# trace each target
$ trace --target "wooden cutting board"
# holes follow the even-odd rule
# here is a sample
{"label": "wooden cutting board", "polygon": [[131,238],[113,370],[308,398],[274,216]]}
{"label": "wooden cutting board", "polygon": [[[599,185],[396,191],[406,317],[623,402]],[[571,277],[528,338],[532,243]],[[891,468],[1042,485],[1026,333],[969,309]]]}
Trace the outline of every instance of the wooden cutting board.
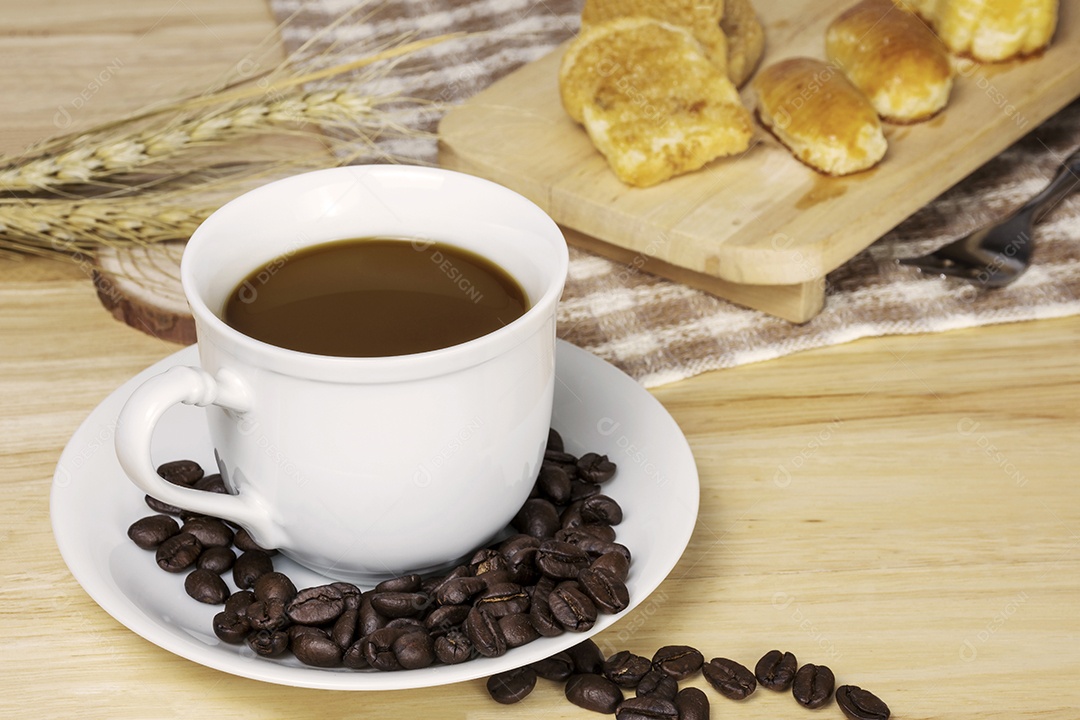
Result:
{"label": "wooden cutting board", "polygon": [[[1065,0],[1053,45],[1039,57],[989,66],[957,58],[958,76],[949,106],[933,120],[913,126],[885,126],[890,151],[877,169],[844,178],[824,177],[798,162],[771,136],[758,127],[749,151],[737,157],[717,160],[698,171],[650,188],[630,188],[617,180],[585,134],[561,109],[556,75],[563,48],[512,73],[448,113],[440,125],[440,164],[504,184],[536,202],[567,230],[568,240],[619,260],[799,323],[813,317],[824,305],[824,275],[848,260],[911,214],[1031,130],[1080,94],[1080,7],[1072,0]],[[764,65],[799,54],[824,59],[824,28],[853,0],[754,0],[767,33]],[[752,108],[752,91],[744,87],[743,100]]]}

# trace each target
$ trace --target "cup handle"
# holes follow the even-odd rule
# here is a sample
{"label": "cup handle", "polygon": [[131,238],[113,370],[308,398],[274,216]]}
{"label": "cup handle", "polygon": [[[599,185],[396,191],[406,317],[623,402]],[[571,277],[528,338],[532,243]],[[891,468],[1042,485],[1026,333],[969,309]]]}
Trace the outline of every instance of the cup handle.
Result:
{"label": "cup handle", "polygon": [[250,406],[248,395],[241,381],[227,370],[222,370],[216,378],[200,368],[179,365],[147,380],[134,391],[120,412],[116,427],[115,446],[120,465],[134,484],[156,499],[189,510],[237,522],[263,541],[273,536],[268,516],[253,497],[241,493],[236,495],[210,493],[169,483],[158,475],[151,456],[151,441],[155,427],[164,413],[171,407],[178,404],[205,406],[212,404],[243,414]]}

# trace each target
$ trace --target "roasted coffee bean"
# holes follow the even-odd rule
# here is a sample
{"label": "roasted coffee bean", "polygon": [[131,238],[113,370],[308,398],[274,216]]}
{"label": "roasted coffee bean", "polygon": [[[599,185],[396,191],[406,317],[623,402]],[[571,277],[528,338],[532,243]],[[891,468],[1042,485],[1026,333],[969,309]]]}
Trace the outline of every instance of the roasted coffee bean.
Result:
{"label": "roasted coffee bean", "polygon": [[275,555],[277,551],[273,549],[263,547],[257,544],[245,528],[240,528],[234,532],[233,543],[238,550],[245,552],[256,550],[260,550],[271,556]]}
{"label": "roasted coffee bean", "polygon": [[564,652],[573,660],[575,674],[602,674],[605,659],[603,653],[595,642],[589,638],[569,648]]}
{"label": "roasted coffee bean", "polygon": [[469,565],[474,575],[482,575],[482,574],[505,570],[507,566],[505,557],[497,550],[490,548],[482,548],[475,553],[471,559]]}
{"label": "roasted coffee bean", "polygon": [[599,713],[609,714],[614,713],[624,699],[622,690],[611,681],[601,675],[590,673],[572,675],[567,681],[565,688],[565,695],[568,700],[579,707]]}
{"label": "roasted coffee bean", "polygon": [[498,551],[505,557],[509,559],[517,553],[523,550],[534,549],[540,545],[540,539],[521,533],[517,533],[502,541],[498,547]]}
{"label": "roasted coffee bean", "polygon": [[461,625],[471,609],[471,605],[463,604],[457,605],[447,605],[438,607],[431,611],[424,620],[424,626],[431,632],[437,635]]}
{"label": "roasted coffee bean", "polygon": [[258,630],[277,630],[285,628],[289,625],[290,621],[285,611],[285,603],[279,600],[274,599],[266,601],[258,600],[247,607],[246,616],[253,629]]}
{"label": "roasted coffee bean", "polygon": [[497,702],[504,704],[513,704],[519,702],[529,695],[536,685],[537,675],[529,666],[513,669],[492,675],[487,681],[486,686],[490,696]]}
{"label": "roasted coffee bean", "polygon": [[704,663],[704,658],[701,652],[692,647],[684,645],[668,645],[657,650],[652,659],[654,667],[672,676],[677,680],[682,680],[698,672]]}
{"label": "roasted coffee bean", "polygon": [[342,648],[323,632],[302,632],[292,637],[289,647],[295,657],[301,662],[306,665],[326,668],[337,667],[342,664],[343,654]]}
{"label": "roasted coffee bean", "polygon": [[702,666],[702,671],[707,681],[722,695],[733,700],[741,700],[753,693],[757,686],[757,682],[753,674],[749,669],[737,662],[726,658],[717,657]]}
{"label": "roasted coffee bean", "polygon": [[157,474],[167,481],[178,486],[191,487],[204,476],[204,470],[199,464],[191,460],[177,460],[162,464],[157,469]]}
{"label": "roasted coffee bean", "polygon": [[581,525],[571,528],[564,528],[555,533],[555,540],[560,540],[577,546],[594,557],[598,557],[608,551],[608,545],[615,540],[615,529],[608,525],[601,525],[597,523],[592,525]]}
{"label": "roasted coffee bean", "polygon": [[197,560],[197,567],[203,569],[213,572],[219,575],[229,571],[235,564],[236,556],[231,548],[222,546],[205,548]]}
{"label": "roasted coffee bean", "polygon": [[434,647],[436,658],[441,662],[448,665],[461,663],[471,659],[473,652],[472,643],[464,632],[453,630],[434,640]]}
{"label": "roasted coffee bean", "polygon": [[655,697],[670,701],[673,701],[679,689],[677,679],[655,667],[644,675],[636,688],[636,696],[641,697]]}
{"label": "roasted coffee bean", "polygon": [[680,720],[677,708],[673,701],[664,698],[653,696],[639,696],[625,700],[616,709],[615,716],[617,720]]}
{"label": "roasted coffee bean", "polygon": [[598,494],[584,499],[581,509],[582,517],[586,524],[600,523],[614,526],[620,524],[623,519],[623,512],[620,505],[612,498],[606,495]]}
{"label": "roasted coffee bean", "polygon": [[548,464],[541,467],[536,483],[540,495],[558,505],[566,504],[571,498],[571,480],[564,469],[558,465]]}
{"label": "roasted coffee bean", "polygon": [[224,642],[232,644],[242,643],[251,632],[251,627],[245,615],[241,615],[225,610],[215,615],[212,622],[212,627],[216,636]]}
{"label": "roasted coffee bean", "polygon": [[519,585],[507,582],[493,585],[474,599],[474,606],[484,610],[496,619],[509,615],[527,612],[530,604],[530,598],[526,591]]}
{"label": "roasted coffee bean", "polygon": [[465,631],[475,650],[485,657],[497,657],[506,653],[507,649],[506,639],[497,620],[478,608],[473,608],[468,615],[464,624]]}
{"label": "roasted coffee bean", "polygon": [[371,604],[371,599],[374,593],[368,592],[362,596],[359,612],[358,630],[358,634],[363,637],[385,626],[389,619],[377,612]]}
{"label": "roasted coffee bean", "polygon": [[257,600],[255,594],[249,590],[241,590],[231,594],[225,602],[224,611],[242,617],[246,617],[248,607]]}
{"label": "roasted coffee bean", "polygon": [[401,668],[405,670],[418,669],[430,666],[435,660],[434,642],[429,633],[421,628],[413,631],[407,631],[393,641],[392,649]]}
{"label": "roasted coffee bean", "polygon": [[606,572],[594,569],[586,568],[579,573],[577,580],[582,589],[600,610],[612,614],[620,612],[629,606],[629,595],[628,590],[624,582],[614,579]]}
{"label": "roasted coffee bean", "polygon": [[278,601],[284,604],[293,598],[297,593],[296,587],[287,576],[279,572],[269,572],[258,577],[255,581],[252,589],[257,599],[264,601]]}
{"label": "roasted coffee bean", "polygon": [[307,625],[290,625],[286,630],[290,639],[290,643],[294,642],[300,635],[307,634],[314,634],[325,638],[329,638],[329,634],[323,628]]}
{"label": "roasted coffee bean", "polygon": [[483,579],[472,576],[451,578],[435,588],[435,600],[442,605],[455,605],[468,603],[477,594],[486,588],[486,584]]}
{"label": "roasted coffee bean", "polygon": [[153,550],[166,540],[180,532],[179,526],[175,519],[164,514],[148,516],[136,521],[128,528],[127,535],[137,546],[145,550]]}
{"label": "roasted coffee bean", "polygon": [[546,538],[554,535],[560,527],[560,517],[556,506],[548,500],[541,498],[532,498],[527,500],[510,523],[518,532],[538,538]]}
{"label": "roasted coffee bean", "polygon": [[293,622],[309,625],[321,625],[335,621],[345,610],[344,599],[340,591],[331,584],[308,588],[300,591],[286,605],[286,613]]}
{"label": "roasted coffee bean", "polygon": [[507,643],[508,648],[513,648],[525,645],[539,638],[539,634],[533,625],[528,615],[521,613],[514,613],[499,618],[499,623]]}
{"label": "roasted coffee bean", "polygon": [[505,572],[510,582],[523,586],[534,585],[541,576],[540,570],[535,563],[538,551],[537,547],[517,549],[512,555],[507,557],[507,568]]}
{"label": "roasted coffee bean", "polygon": [[147,506],[156,512],[171,515],[179,515],[183,512],[182,508],[161,501],[147,494],[144,497],[144,501]]}
{"label": "roasted coffee bean", "polygon": [[346,602],[346,608],[334,623],[329,632],[330,638],[343,650],[348,648],[359,637],[357,631],[359,615],[359,608],[349,608]]}
{"label": "roasted coffee bean", "polygon": [[427,632],[427,629],[421,621],[417,618],[396,618],[390,620],[385,627],[392,628],[401,628],[407,631],[416,631]]}
{"label": "roasted coffee bean", "polygon": [[643,677],[652,670],[652,662],[647,658],[624,650],[616,653],[604,662],[602,671],[603,675],[621,687],[628,688],[636,688]]}
{"label": "roasted coffee bean", "polygon": [[288,633],[278,630],[260,630],[250,634],[247,638],[247,644],[257,654],[264,657],[275,657],[284,653],[288,647]]}
{"label": "roasted coffee bean", "polygon": [[573,579],[590,564],[590,559],[587,553],[576,545],[551,539],[541,542],[537,550],[536,565],[543,574],[554,579]]}
{"label": "roasted coffee bean", "polygon": [[221,475],[216,473],[211,475],[206,475],[193,483],[192,487],[201,491],[219,494],[228,494],[228,490]]}
{"label": "roasted coffee bean", "polygon": [[886,704],[872,693],[857,686],[849,685],[843,685],[835,689],[836,701],[843,713],[853,720],[887,720],[890,716],[890,710]]}
{"label": "roasted coffee bean", "polygon": [[188,595],[199,602],[216,605],[224,603],[229,596],[230,592],[229,588],[219,575],[209,570],[203,569],[195,569],[186,576],[184,586]]}
{"label": "roasted coffee bean", "polygon": [[[502,569],[485,572],[476,576],[484,582],[485,591],[491,590],[494,587],[501,584],[512,583],[510,570],[507,566]],[[505,566],[506,562],[504,558],[502,562]]]}
{"label": "roasted coffee bean", "polygon": [[680,690],[675,697],[674,703],[678,713],[678,720],[710,720],[710,702],[706,694],[697,687],[687,687]]}
{"label": "roasted coffee bean", "polygon": [[548,598],[551,613],[558,622],[566,629],[573,632],[583,632],[592,628],[597,618],[598,613],[595,605],[581,590],[577,582],[563,582],[554,589]]}
{"label": "roasted coffee bean", "polygon": [[620,552],[606,552],[595,560],[589,567],[595,570],[607,573],[614,579],[624,583],[628,579],[630,562]]}
{"label": "roasted coffee bean", "polygon": [[580,476],[591,482],[598,483],[604,483],[614,477],[617,469],[616,464],[609,460],[607,456],[598,454],[594,452],[588,452],[581,456],[577,462]]}
{"label": "roasted coffee bean", "polygon": [[362,595],[362,591],[356,586],[350,583],[344,582],[335,582],[330,585],[335,588],[341,593],[345,606],[346,610],[358,609]]}
{"label": "roasted coffee bean", "polygon": [[382,628],[370,634],[361,640],[363,654],[369,665],[377,670],[388,671],[400,670],[401,666],[394,651],[393,642],[406,633],[406,629],[398,628]]}
{"label": "roasted coffee bean", "polygon": [[777,691],[786,691],[791,685],[798,667],[796,656],[789,652],[782,652],[778,650],[771,650],[764,655],[755,666],[755,676],[761,686]]}
{"label": "roasted coffee bean", "polygon": [[159,567],[168,572],[183,572],[195,564],[202,550],[202,546],[198,539],[193,535],[181,532],[168,538],[159,545],[156,551],[155,558]]}
{"label": "roasted coffee bean", "polygon": [[792,694],[798,703],[810,709],[817,708],[827,704],[833,693],[835,679],[831,670],[827,666],[808,663],[799,668],[795,675],[792,685]]}
{"label": "roasted coffee bean", "polygon": [[202,516],[186,521],[181,530],[196,536],[204,547],[215,547],[231,545],[234,535],[233,531],[222,521],[208,516]]}
{"label": "roasted coffee bean", "polygon": [[549,432],[546,447],[546,451],[564,452],[564,441],[560,434],[553,428],[549,428]]}
{"label": "roasted coffee bean", "polygon": [[575,671],[573,658],[567,652],[563,651],[535,662],[530,665],[539,677],[549,680],[561,682],[567,680]]}
{"label": "roasted coffee bean", "polygon": [[379,613],[388,618],[414,617],[423,613],[430,603],[431,599],[425,594],[417,592],[374,592],[371,597],[371,605]]}
{"label": "roasted coffee bean", "polygon": [[233,579],[237,587],[241,589],[253,588],[257,580],[262,576],[273,572],[273,563],[271,557],[262,550],[250,550],[242,553],[236,560],[232,569]]}
{"label": "roasted coffee bean", "polygon": [[[563,510],[559,517],[559,529],[564,530],[569,530],[581,526],[585,524],[581,514],[582,499],[575,499],[572,497],[572,502],[567,506]],[[596,486],[598,490],[600,486]],[[572,489],[572,496],[574,491]]]}
{"label": "roasted coffee bean", "polygon": [[553,463],[561,465],[565,465],[576,466],[577,460],[576,456],[563,450],[559,450],[547,449],[543,458],[545,462]]}
{"label": "roasted coffee bean", "polygon": [[552,579],[544,577],[539,580],[533,590],[529,613],[531,621],[541,636],[548,637],[554,637],[564,633],[565,629],[552,612],[550,605],[550,596],[554,589],[555,585]]}
{"label": "roasted coffee bean", "polygon": [[[598,495],[603,491],[599,484],[586,481],[579,478],[572,482],[570,496],[571,503],[584,500],[593,496]],[[576,516],[580,519],[580,513],[581,505],[575,509]]]}
{"label": "roasted coffee bean", "polygon": [[342,663],[345,667],[356,670],[366,670],[372,668],[364,653],[364,638],[356,641],[345,650],[342,656]]}
{"label": "roasted coffee bean", "polygon": [[374,589],[375,593],[388,592],[416,592],[420,590],[422,582],[421,576],[417,574],[408,574],[383,581],[377,584]]}

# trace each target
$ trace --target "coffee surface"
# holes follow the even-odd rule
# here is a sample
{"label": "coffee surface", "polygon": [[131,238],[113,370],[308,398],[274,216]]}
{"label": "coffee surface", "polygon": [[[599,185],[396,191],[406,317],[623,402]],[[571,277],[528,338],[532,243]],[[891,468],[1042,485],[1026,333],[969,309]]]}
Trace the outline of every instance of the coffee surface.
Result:
{"label": "coffee surface", "polygon": [[315,245],[276,259],[253,271],[232,292],[223,310],[223,321],[248,336],[287,349],[329,356],[370,357],[412,354],[453,346],[485,335],[519,318],[529,308],[526,294],[514,278],[492,262],[473,253],[444,243],[386,238],[358,238]]}

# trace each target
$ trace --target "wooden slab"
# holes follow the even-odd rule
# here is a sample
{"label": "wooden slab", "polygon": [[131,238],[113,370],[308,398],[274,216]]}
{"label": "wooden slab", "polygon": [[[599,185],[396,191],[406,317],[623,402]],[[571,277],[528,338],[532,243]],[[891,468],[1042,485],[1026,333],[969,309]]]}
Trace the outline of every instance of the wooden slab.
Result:
{"label": "wooden slab", "polygon": [[[621,261],[635,257],[649,258],[654,271],[743,304],[800,322],[819,312],[824,297],[823,278],[922,206],[1020,138],[1080,94],[1080,13],[1074,3],[1062,3],[1059,27],[1051,48],[1037,58],[993,65],[957,59],[958,77],[949,107],[935,119],[916,126],[886,126],[891,149],[876,169],[846,178],[825,178],[799,163],[773,138],[758,127],[751,149],[739,157],[717,160],[699,171],[644,190],[628,187],[617,180],[582,130],[562,111],[556,75],[563,48],[505,77],[446,115],[440,126],[440,164],[500,182],[535,201],[560,224],[586,237],[582,244]],[[825,26],[852,0],[755,0],[766,30],[767,46],[763,65],[797,54],[823,58]],[[751,107],[752,91],[744,88],[743,98]]]}

